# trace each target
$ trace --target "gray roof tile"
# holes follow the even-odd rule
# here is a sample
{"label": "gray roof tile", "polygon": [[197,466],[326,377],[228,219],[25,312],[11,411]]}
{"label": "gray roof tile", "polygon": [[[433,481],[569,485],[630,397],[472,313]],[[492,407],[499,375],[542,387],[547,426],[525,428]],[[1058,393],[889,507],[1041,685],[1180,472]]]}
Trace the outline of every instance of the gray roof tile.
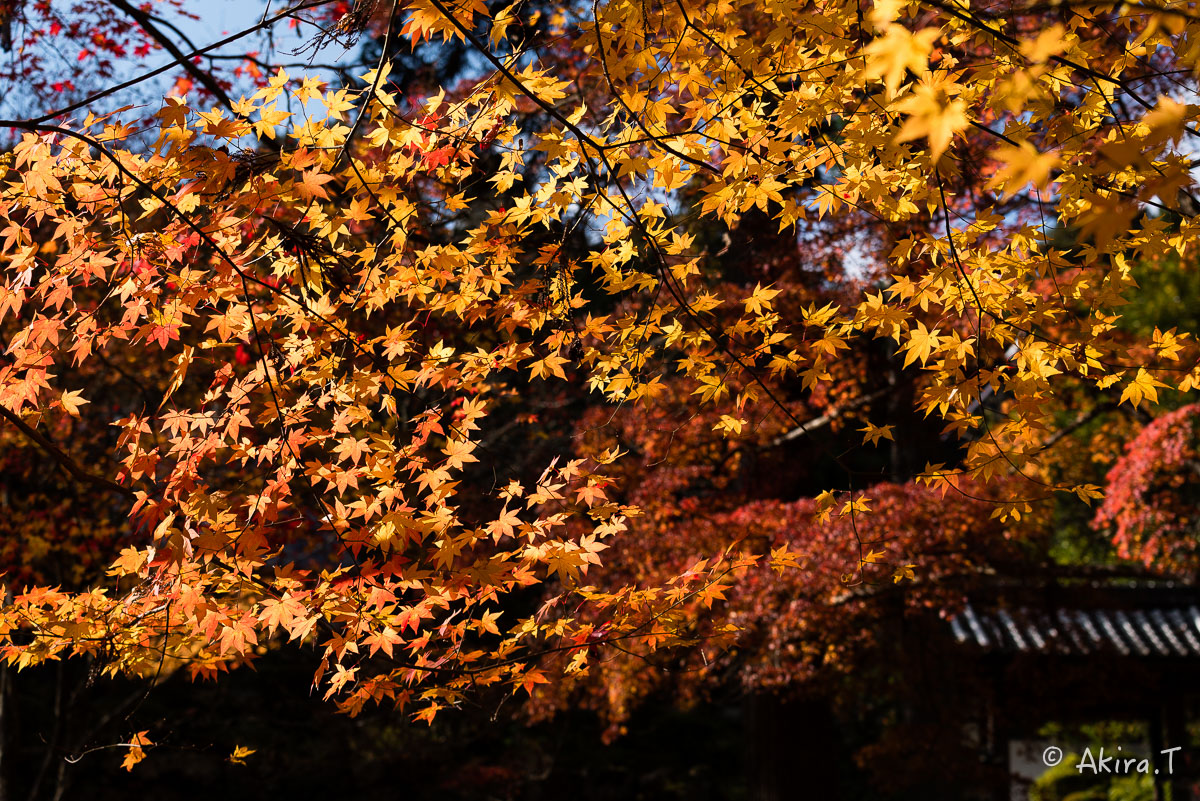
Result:
{"label": "gray roof tile", "polygon": [[961,611],[948,619],[951,634],[957,642],[972,645],[988,651],[1082,655],[1108,652],[1127,656],[1182,657],[1200,657],[1200,609],[1195,606],[1140,609],[1078,609],[1034,610],[1022,608],[984,608],[968,603]]}

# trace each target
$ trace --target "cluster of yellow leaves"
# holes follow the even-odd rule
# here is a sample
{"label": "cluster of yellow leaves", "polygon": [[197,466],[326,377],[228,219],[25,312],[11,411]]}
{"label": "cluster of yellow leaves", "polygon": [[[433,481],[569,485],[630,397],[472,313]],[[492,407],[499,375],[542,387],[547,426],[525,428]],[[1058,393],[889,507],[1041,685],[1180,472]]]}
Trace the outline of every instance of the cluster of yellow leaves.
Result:
{"label": "cluster of yellow leaves", "polygon": [[[426,721],[474,687],[501,683],[531,694],[546,680],[538,655],[574,647],[568,673],[585,672],[590,646],[613,638],[650,650],[691,642],[683,608],[720,603],[726,578],[758,558],[733,554],[705,561],[670,585],[602,593],[581,583],[637,511],[609,498],[603,460],[550,465],[533,487],[480,488],[493,513],[468,515],[459,489],[485,450],[487,416],[517,382],[575,380],[610,402],[652,400],[665,392],[664,370],[689,381],[696,403],[720,409],[716,429],[733,438],[750,434],[751,408],[773,406],[762,375],[818,390],[855,339],[890,338],[920,379],[919,409],[969,441],[960,468],[926,470],[928,482],[952,490],[957,473],[983,480],[1036,463],[1061,381],[1122,386],[1121,402],[1156,403],[1160,388],[1194,386],[1200,374],[1124,363],[1115,331],[1135,258],[1193,257],[1198,223],[1137,217],[1143,203],[1177,208],[1192,179],[1178,141],[1194,129],[1200,111],[1166,97],[1147,100],[1137,118],[1114,120],[1111,98],[1134,62],[1091,52],[1088,13],[1024,41],[955,6],[914,26],[903,2],[878,3],[865,22],[859,4],[681,0],[647,14],[643,2],[612,0],[575,23],[574,51],[605,84],[578,104],[569,79],[499,50],[514,11],[502,11],[483,40],[473,32],[488,8],[412,0],[403,33],[416,41],[460,37],[495,70],[458,97],[439,92],[408,116],[380,70],[359,94],[280,74],[230,112],[200,111],[168,98],[150,151],[122,148],[130,130],[89,120],[75,132],[29,133],[17,147],[0,192],[1,314],[25,321],[0,371],[0,405],[25,420],[59,412],[77,416],[88,399],[58,384],[59,368],[121,347],[169,357],[172,372],[161,404],[120,418],[118,482],[134,493],[132,524],[154,534],[113,561],[113,586],[78,594],[34,588],[5,609],[2,634],[33,630],[32,645],[10,636],[1,653],[17,667],[105,647],[104,670],[150,674],[162,660],[206,676],[253,657],[274,637],[318,644],[317,682],[351,712],[372,701],[410,705]],[[897,232],[876,286],[856,301],[783,316],[781,288],[757,285],[740,298],[714,294],[701,250],[663,201],[689,189],[698,216],[733,225],[753,209],[788,229],[852,214],[882,220]],[[1056,194],[1057,223],[1081,230],[1081,245],[1067,251],[1002,204],[1028,188]],[[590,209],[596,246],[575,264],[529,242],[567,222],[573,209]],[[499,613],[503,596],[542,582],[562,590],[539,614],[510,621]],[[483,191],[514,192],[513,202],[474,214],[453,241],[426,235],[466,208],[480,209]],[[968,168],[992,170],[981,198],[956,197],[952,188]],[[287,94],[324,104],[324,119],[295,119],[283,110]],[[252,134],[280,144],[263,168],[245,149]],[[1183,334],[1159,334],[1154,347],[1164,363],[1177,359]],[[577,274],[615,301],[594,317]],[[530,153],[545,167],[544,181],[516,190]],[[500,152],[500,170],[483,177],[475,161],[485,144]],[[296,551],[337,552],[325,567],[297,564]],[[797,566],[787,550],[760,556],[777,570]],[[1004,415],[989,421],[980,408],[988,398],[1004,398]],[[1146,33],[1144,46],[1176,47],[1168,31]],[[869,502],[856,497],[836,513],[869,516]],[[893,437],[889,426],[866,426],[867,442]],[[542,122],[532,137],[523,127],[532,108]],[[1197,53],[1181,52],[1178,64],[1193,71]],[[607,634],[571,609],[582,603]],[[362,142],[347,141],[358,113]],[[429,331],[467,332],[450,342]],[[38,252],[48,230],[55,248]]]}

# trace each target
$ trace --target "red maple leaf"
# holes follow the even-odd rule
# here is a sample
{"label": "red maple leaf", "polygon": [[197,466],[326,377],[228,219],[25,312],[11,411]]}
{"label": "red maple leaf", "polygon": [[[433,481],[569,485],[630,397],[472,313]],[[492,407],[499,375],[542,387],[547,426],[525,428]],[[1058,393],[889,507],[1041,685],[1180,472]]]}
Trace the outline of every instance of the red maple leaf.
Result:
{"label": "red maple leaf", "polygon": [[448,164],[451,156],[455,154],[455,148],[449,146],[445,146],[429,152],[424,156],[424,163],[431,169]]}

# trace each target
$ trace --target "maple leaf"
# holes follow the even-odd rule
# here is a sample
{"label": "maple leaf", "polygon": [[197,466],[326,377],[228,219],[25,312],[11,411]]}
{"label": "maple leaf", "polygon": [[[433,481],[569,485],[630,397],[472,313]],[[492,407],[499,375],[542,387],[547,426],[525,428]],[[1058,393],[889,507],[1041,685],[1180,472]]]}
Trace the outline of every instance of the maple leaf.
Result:
{"label": "maple leaf", "polygon": [[744,301],[747,312],[754,314],[760,314],[772,308],[772,300],[782,291],[777,289],[763,288],[760,284],[756,284],[751,296]]}
{"label": "maple leaf", "polygon": [[451,158],[456,153],[456,148],[449,146],[444,146],[428,152],[423,157],[423,161],[427,168],[432,170],[448,164]]}
{"label": "maple leaf", "polygon": [[357,465],[363,455],[370,452],[369,441],[352,437],[344,437],[339,440],[338,446],[335,451],[341,461],[350,460],[352,464]]}
{"label": "maple leaf", "polygon": [[954,136],[968,127],[970,122],[965,101],[958,99],[951,100],[950,96],[961,90],[959,85],[948,82],[928,82],[922,81],[911,93],[892,104],[896,111],[908,116],[895,138],[898,143],[926,137],[929,143],[932,158],[935,162],[948,147]]}
{"label": "maple leaf", "polygon": [[122,768],[128,771],[132,771],[133,767],[145,759],[146,754],[144,749],[152,745],[152,741],[148,737],[148,729],[137,733],[132,736],[128,744],[128,749],[122,761]]}
{"label": "maple leaf", "polygon": [[505,507],[499,517],[487,525],[487,532],[492,536],[494,541],[498,543],[504,536],[513,536],[516,528],[521,522],[516,512]]}
{"label": "maple leaf", "polygon": [[1195,106],[1184,105],[1165,95],[1160,95],[1154,108],[1146,113],[1142,120],[1143,124],[1149,128],[1148,142],[1155,143],[1168,139],[1177,141],[1183,134],[1188,120],[1194,116],[1197,110]]}
{"label": "maple leaf", "polygon": [[323,186],[333,180],[333,176],[322,174],[318,169],[302,171],[300,182],[293,184],[294,190],[303,201],[310,202],[315,199],[328,199],[328,195]]}
{"label": "maple leaf", "polygon": [[478,462],[478,458],[472,453],[477,444],[467,439],[449,439],[443,451],[446,456],[446,465],[448,469],[460,469],[465,463]]}
{"label": "maple leaf", "polygon": [[1003,197],[1011,197],[1030,184],[1040,189],[1045,189],[1050,180],[1051,174],[1059,162],[1058,155],[1051,153],[1041,154],[1028,142],[1022,142],[1016,147],[1005,145],[998,148],[995,157],[1005,165],[1000,169],[989,183],[988,187],[1003,186]]}
{"label": "maple leaf", "polygon": [[859,429],[859,431],[865,432],[863,440],[875,446],[880,439],[895,440],[892,431],[893,425],[876,426],[873,424],[869,423],[863,428]]}
{"label": "maple leaf", "polygon": [[1059,54],[1065,49],[1066,43],[1064,37],[1065,29],[1061,23],[1056,23],[1041,31],[1036,38],[1023,41],[1020,47],[1022,54],[1030,61],[1034,63],[1043,63],[1051,57]]}
{"label": "maple leaf", "polygon": [[1177,334],[1176,329],[1172,328],[1165,333],[1155,326],[1151,347],[1156,350],[1161,358],[1171,360],[1177,360],[1179,354],[1183,347],[1184,341],[1188,334]]}
{"label": "maple leaf", "polygon": [[605,483],[592,478],[587,484],[577,489],[576,494],[577,500],[585,504],[590,508],[608,499],[604,489]]}
{"label": "maple leaf", "polygon": [[118,559],[114,561],[109,570],[110,575],[140,575],[148,560],[145,552],[130,546],[122,550]]}
{"label": "maple leaf", "polygon": [[414,718],[415,720],[424,722],[431,726],[438,712],[442,707],[437,702],[432,702],[425,708],[415,713]]}
{"label": "maple leaf", "polygon": [[70,415],[74,417],[79,417],[79,408],[90,401],[81,397],[81,391],[63,392],[60,398],[61,407]]}
{"label": "maple leaf", "polygon": [[381,651],[390,658],[393,654],[394,646],[402,642],[402,638],[389,626],[385,626],[381,631],[375,632],[370,635],[364,640],[364,644],[368,646],[368,654],[372,656]]}
{"label": "maple leaf", "polygon": [[720,419],[712,427],[714,431],[721,431],[728,435],[740,435],[748,421],[731,415],[721,415]]}
{"label": "maple leaf", "polygon": [[923,366],[937,349],[941,341],[937,328],[930,330],[926,328],[923,322],[918,322],[916,329],[908,331],[907,340],[904,345],[905,354],[904,368],[919,360]]}
{"label": "maple leaf", "polygon": [[[274,103],[269,106],[258,108],[259,118],[254,124],[255,133],[259,136],[274,139],[276,135],[276,127],[290,118],[290,113],[285,110],[275,108]],[[321,184],[312,185],[305,175],[304,183],[323,193],[319,196],[324,197],[323,190],[320,189]],[[320,176],[326,178],[329,176]]]}
{"label": "maple leaf", "polygon": [[1158,403],[1157,389],[1169,386],[1159,381],[1143,368],[1139,368],[1133,379],[1125,386],[1120,397],[1119,403],[1129,402],[1134,408],[1138,408],[1143,402]]}
{"label": "maple leaf", "polygon": [[297,599],[286,594],[282,599],[267,599],[263,602],[260,618],[263,623],[268,626],[268,632],[273,633],[280,625],[289,630],[294,619],[305,617],[305,606]]}
{"label": "maple leaf", "polygon": [[245,765],[247,757],[256,753],[256,749],[251,749],[247,747],[238,745],[234,749],[229,756],[228,761],[232,764],[241,765]]}
{"label": "maple leaf", "polygon": [[940,32],[934,28],[927,28],[913,34],[902,26],[893,24],[887,27],[884,36],[874,39],[864,50],[867,59],[863,77],[867,79],[883,78],[889,97],[895,96],[908,69],[919,77],[927,71],[929,56]]}
{"label": "maple leaf", "polygon": [[520,676],[516,686],[525,691],[529,696],[533,695],[536,687],[540,684],[548,684],[549,680],[540,671],[534,670],[528,670]]}
{"label": "maple leaf", "polygon": [[530,368],[531,378],[539,378],[545,380],[552,376],[557,377],[562,379],[566,379],[566,374],[562,366],[569,363],[567,359],[561,357],[555,353],[550,353],[544,358],[533,363]]}

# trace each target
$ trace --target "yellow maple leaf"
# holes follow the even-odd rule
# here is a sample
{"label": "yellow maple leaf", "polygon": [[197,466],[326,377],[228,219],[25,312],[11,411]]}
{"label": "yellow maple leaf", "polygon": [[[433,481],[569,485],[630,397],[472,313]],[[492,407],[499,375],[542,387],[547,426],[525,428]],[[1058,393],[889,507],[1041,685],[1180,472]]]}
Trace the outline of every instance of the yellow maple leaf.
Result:
{"label": "yellow maple leaf", "polygon": [[1184,132],[1188,122],[1196,112],[1196,106],[1182,104],[1161,94],[1157,100],[1156,106],[1143,117],[1143,122],[1150,130],[1149,142],[1159,142],[1169,139],[1178,141]]}
{"label": "yellow maple leaf", "polygon": [[877,0],[867,18],[877,30],[883,30],[898,17],[905,0]]}
{"label": "yellow maple leaf", "polygon": [[272,103],[269,107],[259,108],[260,119],[254,123],[255,132],[260,137],[275,138],[275,129],[277,125],[282,123],[289,119],[290,115],[289,111],[277,109]]}
{"label": "yellow maple leaf", "polygon": [[1002,198],[1011,197],[1031,183],[1039,189],[1043,189],[1049,184],[1052,172],[1059,162],[1059,156],[1054,153],[1040,153],[1030,142],[1020,142],[1018,146],[1003,145],[995,150],[995,156],[1003,165],[987,185],[991,187],[1003,186]]}
{"label": "yellow maple leaf", "polygon": [[747,312],[755,314],[760,314],[765,311],[769,311],[772,307],[772,299],[779,294],[781,290],[761,287],[761,284],[756,284],[751,296],[744,301]]}
{"label": "yellow maple leaf", "polygon": [[741,434],[747,421],[740,418],[725,414],[721,416],[720,420],[712,427],[712,430],[724,432],[726,436],[736,435]]}
{"label": "yellow maple leaf", "polygon": [[884,36],[877,38],[864,49],[867,61],[864,74],[865,79],[883,78],[888,97],[895,97],[906,71],[910,70],[919,77],[928,71],[928,60],[940,31],[934,28],[926,28],[914,34],[900,25],[893,24],[888,27]]}
{"label": "yellow maple leaf", "polygon": [[960,99],[949,99],[961,89],[957,84],[945,82],[922,82],[911,93],[894,104],[894,110],[908,116],[894,140],[899,143],[927,137],[932,155],[935,162],[947,148],[955,135],[970,125],[966,103]]}
{"label": "yellow maple leaf", "polygon": [[238,745],[229,756],[228,761],[233,764],[246,765],[245,758],[257,752],[256,749],[252,749]]}
{"label": "yellow maple leaf", "polygon": [[1031,63],[1042,63],[1059,54],[1066,48],[1063,24],[1057,23],[1040,32],[1036,38],[1023,41],[1020,48],[1022,53]]}
{"label": "yellow maple leaf", "polygon": [[864,442],[872,444],[877,444],[880,439],[894,440],[892,431],[893,425],[876,426],[868,422],[865,427],[857,430],[864,432]]}
{"label": "yellow maple leaf", "polygon": [[923,366],[937,348],[941,341],[938,333],[939,329],[935,328],[931,330],[926,328],[923,322],[918,322],[916,330],[910,330],[908,342],[903,346],[906,353],[904,367],[908,367],[914,361],[919,359]]}
{"label": "yellow maple leaf", "polygon": [[1124,389],[1120,398],[1119,403],[1129,402],[1136,408],[1140,406],[1144,399],[1152,403],[1158,403],[1157,388],[1164,388],[1169,386],[1158,381],[1143,368],[1139,368],[1134,378]]}

